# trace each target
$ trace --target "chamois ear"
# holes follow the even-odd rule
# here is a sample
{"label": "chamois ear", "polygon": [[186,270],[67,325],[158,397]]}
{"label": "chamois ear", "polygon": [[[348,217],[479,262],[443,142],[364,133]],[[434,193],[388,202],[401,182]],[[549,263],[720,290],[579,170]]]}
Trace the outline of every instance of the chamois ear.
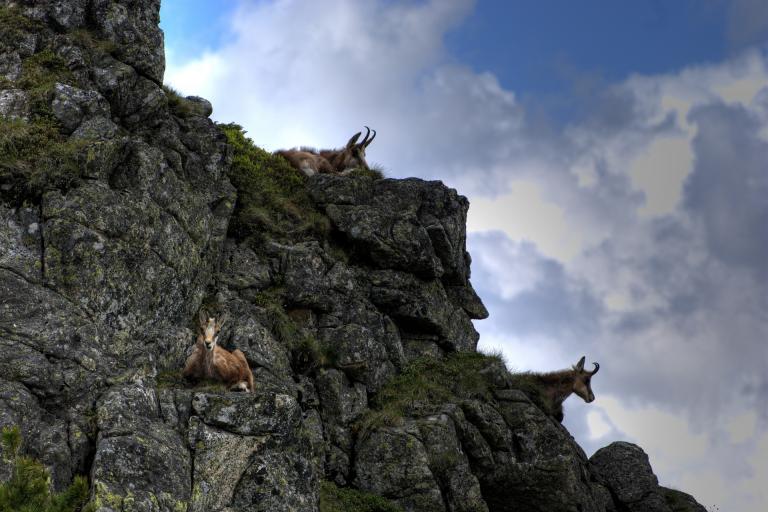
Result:
{"label": "chamois ear", "polygon": [[229,316],[228,313],[223,313],[220,317],[216,322],[217,330],[220,330],[228,319]]}
{"label": "chamois ear", "polygon": [[208,315],[205,309],[201,308],[198,314],[198,316],[199,326],[204,329],[207,324]]}
{"label": "chamois ear", "polygon": [[346,146],[347,150],[353,147],[361,135],[361,132],[358,132],[350,138]]}
{"label": "chamois ear", "polygon": [[584,366],[585,362],[585,356],[583,356],[578,362],[575,367],[575,369],[579,371],[583,371]]}

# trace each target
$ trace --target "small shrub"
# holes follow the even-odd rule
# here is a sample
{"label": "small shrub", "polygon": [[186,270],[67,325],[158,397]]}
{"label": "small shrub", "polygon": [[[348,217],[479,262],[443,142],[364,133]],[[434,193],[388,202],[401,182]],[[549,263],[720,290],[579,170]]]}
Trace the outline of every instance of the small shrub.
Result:
{"label": "small shrub", "polygon": [[388,500],[380,496],[350,488],[339,488],[333,482],[324,481],[321,483],[320,502],[320,512],[402,512],[402,509]]}
{"label": "small shrub", "polygon": [[50,489],[50,476],[46,468],[39,462],[31,458],[19,454],[21,443],[21,436],[19,427],[4,427],[2,433],[2,442],[5,459],[12,464],[11,477],[7,482],[0,483],[0,512],[73,512],[81,510],[88,497],[88,482],[84,476],[76,476],[73,483],[66,489],[60,493],[52,493]]}

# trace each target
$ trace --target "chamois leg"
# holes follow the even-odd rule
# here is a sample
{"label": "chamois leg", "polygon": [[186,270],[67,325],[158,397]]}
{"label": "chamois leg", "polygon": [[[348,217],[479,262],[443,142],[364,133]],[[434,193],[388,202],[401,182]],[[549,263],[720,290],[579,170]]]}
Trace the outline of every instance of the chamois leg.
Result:
{"label": "chamois leg", "polygon": [[254,383],[253,374],[250,368],[244,353],[238,349],[236,349],[231,353],[241,362],[241,376],[246,379],[237,384],[242,385],[246,387],[245,392],[254,392]]}

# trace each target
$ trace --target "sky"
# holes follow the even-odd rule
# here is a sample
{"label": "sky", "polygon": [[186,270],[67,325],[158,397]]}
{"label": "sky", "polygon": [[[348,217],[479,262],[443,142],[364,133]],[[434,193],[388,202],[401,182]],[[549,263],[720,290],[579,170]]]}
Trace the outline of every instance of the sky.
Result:
{"label": "sky", "polygon": [[182,92],[212,100],[215,121],[240,123],[258,145],[270,150],[297,146],[338,147],[365,124],[377,130],[377,140],[368,149],[368,162],[382,165],[387,176],[438,179],[469,197],[468,247],[473,259],[471,281],[491,313],[488,319],[474,323],[481,334],[480,349],[502,351],[510,369],[544,371],[569,367],[583,355],[602,366],[592,385],[598,399],[587,405],[574,396],[565,403],[565,424],[588,454],[615,440],[626,440],[643,446],[662,484],[689,492],[711,510],[764,512],[768,497],[768,110],[768,7],[763,0],[650,0],[643,2],[543,0],[494,1],[452,0],[163,0],[161,23],[166,35],[167,82]]}

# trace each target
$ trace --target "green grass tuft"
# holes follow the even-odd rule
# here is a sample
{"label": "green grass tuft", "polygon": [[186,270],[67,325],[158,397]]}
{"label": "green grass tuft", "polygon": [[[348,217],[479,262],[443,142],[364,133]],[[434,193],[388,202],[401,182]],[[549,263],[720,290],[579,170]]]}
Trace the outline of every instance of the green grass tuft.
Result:
{"label": "green grass tuft", "polygon": [[354,177],[367,177],[375,180],[378,179],[383,179],[384,177],[383,167],[379,165],[375,164],[374,165],[370,165],[368,170],[360,168],[354,170],[349,173],[349,176]]}
{"label": "green grass tuft", "polygon": [[66,489],[60,493],[52,493],[50,487],[50,476],[46,468],[39,462],[29,457],[20,455],[21,435],[18,426],[4,427],[2,433],[2,441],[5,458],[12,463],[11,476],[9,480],[0,484],[0,512],[75,512],[81,510],[88,497],[88,480],[82,476],[76,476],[72,484]]}
{"label": "green grass tuft", "polygon": [[392,378],[379,392],[372,401],[372,409],[356,424],[356,430],[364,433],[381,426],[395,426],[401,424],[404,416],[417,416],[434,413],[446,403],[471,398],[480,398],[491,399],[493,386],[482,370],[490,366],[501,363],[500,356],[493,354],[489,355],[475,352],[450,353],[443,360],[427,356],[417,359],[409,364],[402,373]]}
{"label": "green grass tuft", "polygon": [[388,500],[380,496],[350,488],[339,488],[333,482],[324,481],[321,483],[320,502],[320,512],[402,512],[402,509]]}
{"label": "green grass tuft", "polygon": [[172,87],[164,84],[162,88],[165,93],[167,98],[170,111],[177,116],[183,118],[189,117],[195,113],[195,109],[189,100],[188,100]]}
{"label": "green grass tuft", "polygon": [[267,239],[281,240],[286,238],[299,239],[306,237],[326,239],[330,231],[330,222],[312,204],[305,185],[306,177],[294,168],[282,157],[274,155],[258,147],[246,136],[242,127],[236,124],[220,124],[219,126],[226,135],[233,152],[233,161],[229,174],[230,180],[237,190],[238,199],[230,226],[230,235],[239,240],[250,240],[257,244]]}

